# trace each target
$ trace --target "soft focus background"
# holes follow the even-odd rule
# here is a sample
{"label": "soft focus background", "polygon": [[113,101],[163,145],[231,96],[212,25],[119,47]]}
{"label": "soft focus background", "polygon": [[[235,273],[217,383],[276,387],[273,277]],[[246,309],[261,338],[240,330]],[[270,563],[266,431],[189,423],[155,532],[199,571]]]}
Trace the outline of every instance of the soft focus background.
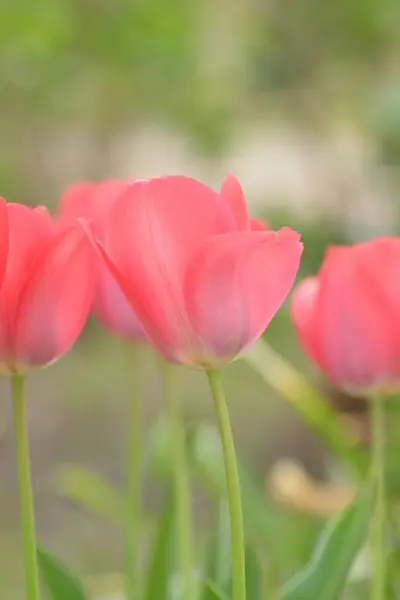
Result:
{"label": "soft focus background", "polygon": [[[384,233],[399,233],[400,219],[398,199],[400,152],[400,3],[396,0],[286,0],[136,0],[42,0],[13,2],[6,0],[0,4],[0,192],[7,200],[54,207],[64,187],[80,178],[143,177],[171,173],[186,173],[218,187],[229,170],[240,178],[254,215],[266,217],[272,226],[289,225],[301,231],[306,246],[301,275],[317,270],[326,243],[342,243]],[[118,572],[122,559],[121,532],[61,497],[57,485],[57,469],[61,464],[75,462],[91,467],[122,488],[124,479],[125,425],[129,392],[126,347],[91,321],[75,349],[57,366],[29,378],[30,428],[39,535],[74,568],[92,578],[103,572]],[[268,471],[280,457],[294,457],[318,479],[327,475],[325,451],[287,406],[245,364],[237,363],[224,370],[238,448],[264,487]],[[0,599],[21,599],[21,574],[17,488],[7,380],[2,380],[0,406]],[[207,385],[200,375],[181,371],[181,395],[189,423],[213,420]],[[266,340],[319,381],[298,348],[284,308],[266,334]],[[159,412],[159,393],[153,358],[149,352],[146,372],[146,422],[153,423]],[[319,520],[311,517],[293,525],[300,563],[307,558]],[[160,504],[160,485],[150,477],[147,488],[149,517]],[[203,494],[196,496],[196,517],[200,533],[211,509]]]}

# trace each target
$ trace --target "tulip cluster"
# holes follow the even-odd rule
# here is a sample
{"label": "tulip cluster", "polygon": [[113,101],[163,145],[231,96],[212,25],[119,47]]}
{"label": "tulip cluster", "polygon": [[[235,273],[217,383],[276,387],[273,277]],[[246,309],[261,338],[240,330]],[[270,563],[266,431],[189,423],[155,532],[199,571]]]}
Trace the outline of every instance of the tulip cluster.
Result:
{"label": "tulip cluster", "polygon": [[294,281],[299,265],[302,248],[298,234],[287,228],[275,233],[249,216],[243,193],[237,179],[230,174],[224,183],[220,193],[191,178],[179,176],[163,177],[129,183],[110,180],[99,184],[80,184],[66,191],[61,200],[60,219],[69,221],[73,217],[91,218],[93,237],[103,258],[93,305],[94,312],[115,331],[131,339],[143,336],[169,361],[205,369],[229,362],[254,343],[263,332],[285,299]]}
{"label": "tulip cluster", "polygon": [[[170,176],[141,180],[110,180],[75,183],[63,193],[54,219],[43,206],[34,209],[0,200],[0,366],[12,379],[21,504],[27,600],[39,600],[35,533],[23,391],[23,374],[57,361],[74,345],[91,313],[113,333],[133,344],[147,344],[159,354],[164,364],[182,365],[207,372],[214,401],[225,462],[227,491],[230,513],[233,600],[246,600],[244,539],[240,486],[233,439],[218,369],[244,354],[254,346],[284,302],[296,278],[303,249],[299,234],[287,227],[272,232],[267,225],[250,217],[241,186],[233,175],[228,175],[219,192],[187,176]],[[400,239],[382,238],[352,246],[329,249],[319,274],[301,281],[291,299],[291,316],[306,354],[338,389],[375,398],[373,412],[374,431],[373,470],[377,480],[375,600],[383,600],[385,581],[384,492],[382,403],[376,399],[400,388]],[[168,377],[165,386],[168,409],[175,426],[174,449],[175,488],[178,511],[180,566],[184,599],[193,599],[190,529],[189,492],[182,427]],[[130,456],[130,517],[127,540],[127,600],[138,598],[135,572],[140,472],[140,443],[134,442]],[[135,423],[133,438],[140,433],[140,422]]]}
{"label": "tulip cluster", "polygon": [[[249,215],[243,192],[236,178],[229,174],[219,193],[190,177],[173,176],[134,181],[106,180],[100,183],[80,182],[67,189],[61,198],[57,215],[53,220],[45,209],[0,203],[1,250],[0,255],[0,349],[2,369],[11,374],[20,485],[27,600],[39,600],[34,519],[26,431],[23,385],[24,372],[51,364],[67,352],[77,339],[90,311],[111,331],[132,342],[148,342],[168,362],[207,371],[216,408],[224,452],[231,516],[233,591],[235,600],[244,600],[246,594],[243,534],[239,480],[229,419],[216,369],[238,357],[256,342],[284,301],[296,277],[302,252],[301,236],[287,227],[275,233]],[[172,395],[168,392],[167,401],[176,429],[175,446],[176,495],[180,516],[180,547],[184,596],[191,597],[190,519],[182,520],[188,512],[188,486],[185,474],[184,440]],[[127,597],[136,598],[137,584],[135,577],[137,515],[131,515],[127,538]],[[140,445],[136,443],[130,456],[130,502],[137,507]],[[140,427],[136,422],[134,430],[137,437]]]}

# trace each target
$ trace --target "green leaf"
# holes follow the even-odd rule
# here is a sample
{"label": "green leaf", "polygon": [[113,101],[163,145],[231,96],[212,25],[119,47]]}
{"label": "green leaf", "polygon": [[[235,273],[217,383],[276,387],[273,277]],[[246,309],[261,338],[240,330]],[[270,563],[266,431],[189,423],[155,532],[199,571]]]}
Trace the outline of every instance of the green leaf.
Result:
{"label": "green leaf", "polygon": [[37,552],[39,565],[43,579],[50,593],[52,600],[88,600],[83,588],[78,578],[68,570],[66,566],[56,557],[52,553],[40,547]]}
{"label": "green leaf", "polygon": [[64,496],[78,503],[87,509],[112,522],[123,526],[125,522],[126,510],[126,506],[124,496],[115,489],[106,481],[96,474],[78,465],[65,465],[58,470],[56,477],[57,490]]}
{"label": "green leaf", "polygon": [[361,490],[357,498],[351,505],[330,521],[321,536],[309,565],[285,584],[278,595],[278,600],[304,600],[304,598],[318,598],[318,600],[339,600],[346,583],[350,570],[358,553],[362,547],[366,538],[373,513],[376,488],[374,482],[368,482]]}
{"label": "green leaf", "polygon": [[220,589],[218,585],[211,581],[207,581],[207,586],[210,594],[209,596],[210,600],[230,600],[230,598],[224,591]]}
{"label": "green leaf", "polygon": [[144,600],[150,600],[166,598],[168,597],[169,582],[171,577],[171,559],[174,534],[174,524],[175,512],[174,495],[172,489],[169,489],[164,505],[164,509],[159,521],[150,557],[150,563],[147,574],[147,580],[145,588]]}
{"label": "green leaf", "polygon": [[261,600],[262,596],[262,579],[260,562],[256,553],[251,546],[247,546],[245,559],[246,561],[246,598],[253,600]]}
{"label": "green leaf", "polygon": [[201,600],[214,600],[215,596],[214,591],[210,588],[209,581],[212,581],[224,594],[229,590],[231,575],[230,534],[229,511],[226,500],[221,500],[214,529],[214,534],[210,537],[206,552],[204,572],[205,585]]}
{"label": "green leaf", "polygon": [[301,417],[320,437],[331,450],[346,464],[359,475],[365,475],[368,465],[368,459],[365,453],[359,449],[355,441],[342,426],[337,414],[329,404],[301,373],[296,370],[292,365],[276,352],[266,343],[261,338],[242,358],[253,370],[257,372],[270,387],[278,392],[297,412]]}

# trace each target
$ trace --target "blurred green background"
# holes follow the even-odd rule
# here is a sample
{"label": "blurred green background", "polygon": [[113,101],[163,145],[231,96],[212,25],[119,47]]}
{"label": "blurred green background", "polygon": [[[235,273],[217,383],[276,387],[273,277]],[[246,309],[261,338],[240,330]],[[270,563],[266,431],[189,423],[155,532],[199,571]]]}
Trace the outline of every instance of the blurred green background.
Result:
{"label": "blurred green background", "polygon": [[[400,218],[398,202],[400,151],[400,3],[396,0],[339,0],[329,3],[318,0],[130,0],[18,0],[5,0],[0,6],[0,192],[8,200],[54,207],[63,188],[79,178],[144,177],[168,173],[186,173],[218,187],[229,169],[240,178],[254,214],[265,217],[273,226],[288,224],[301,232],[306,245],[301,276],[317,270],[326,243],[344,243],[382,233],[398,233]],[[57,495],[54,470],[63,462],[77,462],[92,467],[122,487],[124,478],[125,420],[129,392],[124,345],[90,322],[76,348],[59,365],[29,378],[29,412],[39,536],[81,572],[91,574],[118,570],[123,559],[120,532]],[[270,465],[281,456],[295,456],[318,478],[326,474],[325,452],[289,408],[245,364],[237,363],[224,370],[239,453],[247,458],[262,485]],[[0,598],[21,599],[21,575],[17,489],[7,380],[1,382],[0,419],[5,428],[0,441]],[[207,389],[201,376],[181,370],[181,393],[189,423],[214,419]],[[265,334],[269,343],[317,378],[299,350],[285,308]],[[151,356],[146,373],[146,422],[151,424],[159,411],[159,390]],[[147,488],[149,515],[160,503],[158,485],[151,480]],[[210,508],[201,493],[196,499],[196,519],[201,526]],[[314,528],[314,521],[301,526]]]}

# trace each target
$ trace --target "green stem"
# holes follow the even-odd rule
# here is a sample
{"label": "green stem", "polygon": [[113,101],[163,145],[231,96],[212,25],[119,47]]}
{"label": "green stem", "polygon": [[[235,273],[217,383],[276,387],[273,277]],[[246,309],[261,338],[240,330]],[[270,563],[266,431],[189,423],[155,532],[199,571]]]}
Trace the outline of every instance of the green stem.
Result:
{"label": "green stem", "polygon": [[174,383],[174,369],[170,364],[163,361],[162,367],[164,401],[172,427],[173,437],[172,441],[173,445],[172,451],[173,463],[172,467],[174,482],[174,487],[176,506],[179,569],[183,591],[182,598],[188,600],[194,597],[193,573],[194,565],[193,555],[194,545],[192,525],[190,479],[187,466],[185,442],[185,430]]}
{"label": "green stem", "polygon": [[37,552],[33,498],[31,478],[28,436],[24,387],[24,377],[20,375],[12,375],[11,378],[14,418],[14,428],[17,456],[21,514],[21,523],[25,573],[25,578],[26,600],[39,600],[39,583],[37,557]]}
{"label": "green stem", "polygon": [[142,457],[141,446],[142,438],[141,434],[142,424],[142,398],[141,371],[142,361],[140,360],[141,348],[134,346],[133,353],[128,352],[128,377],[130,381],[131,395],[129,399],[127,471],[127,517],[125,559],[126,557],[125,579],[126,600],[134,600],[139,597],[140,591],[139,570],[138,565],[139,559],[141,512],[141,481]]}
{"label": "green stem", "polygon": [[372,468],[377,481],[377,493],[374,520],[373,553],[373,568],[372,591],[371,600],[385,600],[386,566],[385,537],[385,478],[384,474],[385,466],[385,434],[384,403],[380,398],[376,398],[371,401],[372,435]]}
{"label": "green stem", "polygon": [[233,600],[246,600],[245,546],[240,484],[233,437],[231,429],[228,411],[220,377],[217,371],[211,370],[207,372],[218,420],[220,434],[223,450],[229,503],[230,513],[231,539],[232,567]]}

